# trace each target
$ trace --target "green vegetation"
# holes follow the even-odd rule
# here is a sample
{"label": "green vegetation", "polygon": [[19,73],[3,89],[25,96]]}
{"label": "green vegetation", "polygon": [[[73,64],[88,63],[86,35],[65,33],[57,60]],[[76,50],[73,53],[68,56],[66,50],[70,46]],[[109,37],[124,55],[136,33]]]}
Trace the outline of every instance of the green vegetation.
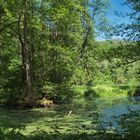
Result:
{"label": "green vegetation", "polygon": [[82,86],[77,86],[73,87],[73,90],[75,94],[75,96],[81,97],[88,96],[88,95],[92,97],[109,97],[107,98],[112,97],[126,97],[128,95],[129,89],[128,87],[124,88],[126,87],[113,86],[101,85],[97,85],[95,86],[90,87]]}
{"label": "green vegetation", "polygon": [[[118,111],[121,106],[120,105],[130,103],[126,98],[110,99],[108,101],[105,99],[100,99],[92,101],[83,100],[80,105],[79,98],[77,103],[66,105],[61,105],[57,107],[51,108],[46,109],[46,108],[23,110],[22,109],[18,110],[7,108],[0,108],[0,127],[1,125],[0,134],[0,138],[3,140],[10,139],[8,140],[23,139],[35,139],[39,140],[44,139],[53,140],[53,139],[57,140],[61,139],[63,140],[68,139],[77,140],[83,140],[87,139],[92,140],[93,138],[98,140],[103,139],[121,139],[123,136],[123,139],[128,140],[126,139],[132,140],[135,136],[135,140],[140,138],[139,131],[140,130],[139,126],[140,122],[139,118],[140,114],[139,115],[139,110],[135,111],[128,109],[128,113],[125,112],[118,117],[117,114],[112,114],[110,120],[102,119],[100,118],[105,117],[103,114],[105,110],[109,115],[110,107],[112,110],[114,105],[117,106]],[[114,128],[113,124],[111,124],[113,120],[120,126]],[[70,110],[73,112],[69,115]],[[108,112],[106,109],[109,109]]]}
{"label": "green vegetation", "polygon": [[[83,116],[85,112],[78,112],[81,114],[76,116],[71,110],[76,106],[81,107],[91,104],[84,101],[105,98],[107,104],[113,105],[109,98],[129,98],[133,100],[134,97],[140,95],[140,26],[139,22],[140,18],[140,5],[139,0],[125,0],[124,5],[130,7],[130,12],[124,15],[118,12],[120,16],[127,16],[129,19],[129,23],[117,24],[111,24],[107,15],[111,8],[109,0],[0,0],[0,104],[2,108],[0,106],[0,139],[44,139],[48,136],[48,139],[69,139],[73,136],[73,139],[101,139],[109,139],[123,139],[123,135],[118,132],[107,132],[107,129],[99,131],[96,128],[92,133],[90,129],[85,129],[85,125],[81,122],[88,124],[97,124],[91,121],[89,117],[85,118]],[[126,134],[124,131],[124,140],[128,135],[131,140],[133,135],[136,134],[136,140],[139,136],[138,133],[140,129],[133,133],[133,128],[138,123],[129,122],[135,124],[128,129]],[[127,117],[133,119],[137,113],[129,112]],[[120,126],[129,127],[126,122],[120,122]],[[83,126],[72,126],[79,121]],[[17,109],[14,114],[11,115],[12,108]],[[22,116],[25,116],[22,122],[18,124],[17,120],[22,120]],[[37,108],[48,109],[43,112]],[[57,127],[60,120],[62,128]],[[66,106],[59,112],[60,106]],[[49,127],[44,122],[48,119]],[[105,39],[103,40],[99,39],[102,35]],[[67,127],[67,121],[69,121],[70,126]],[[8,106],[9,110],[3,108]],[[22,131],[25,125],[27,128]],[[121,38],[115,40],[114,37]],[[32,110],[22,110],[27,108]],[[35,126],[39,124],[39,129]],[[98,116],[98,110],[95,116]],[[133,118],[131,118],[131,113],[133,114]]]}
{"label": "green vegetation", "polygon": [[[69,0],[63,1],[54,1],[56,0],[48,1],[34,1],[24,0],[20,1],[12,0],[5,1],[1,0],[0,3],[1,18],[0,23],[0,73],[0,89],[1,103],[17,106],[21,104],[26,106],[34,106],[37,100],[41,100],[45,98],[52,101],[57,104],[65,102],[71,102],[75,96],[87,94],[87,92],[94,92],[98,97],[117,96],[126,96],[126,94],[133,95],[135,90],[139,85],[139,73],[140,69],[139,52],[139,41],[138,34],[139,30],[137,26],[138,17],[132,17],[134,12],[139,12],[137,1],[129,1],[125,4],[130,4],[133,12],[127,15],[132,19],[132,24],[112,27],[107,19],[106,14],[109,9],[109,2],[105,0],[97,0],[93,1],[87,0],[79,0],[73,1]],[[104,34],[106,36],[110,34],[117,35],[125,34],[125,38],[121,40],[113,40],[109,39],[104,41],[98,41],[97,39],[100,33]],[[134,29],[136,31],[132,39],[131,37]],[[128,87],[123,90],[122,87]],[[79,87],[83,87],[83,91]]]}

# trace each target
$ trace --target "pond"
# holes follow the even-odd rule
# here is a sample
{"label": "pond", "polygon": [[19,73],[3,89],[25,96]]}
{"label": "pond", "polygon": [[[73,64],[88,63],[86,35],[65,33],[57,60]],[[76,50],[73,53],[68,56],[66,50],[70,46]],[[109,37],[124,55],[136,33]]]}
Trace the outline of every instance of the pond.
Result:
{"label": "pond", "polygon": [[24,110],[18,109],[12,109],[8,108],[0,107],[0,131],[3,136],[12,131],[17,132],[24,136],[28,136],[38,132],[45,132],[48,134],[65,134],[63,135],[70,134],[84,134],[88,135],[97,134],[97,133],[103,135],[107,134],[116,135],[120,135],[121,137],[125,137],[125,135],[136,135],[136,139],[140,137],[140,118],[139,120],[140,114],[140,97],[136,97],[130,98],[127,97],[123,98],[96,98],[92,99],[84,98],[75,98],[72,104],[65,104],[61,105],[51,108],[47,108],[25,109]]}

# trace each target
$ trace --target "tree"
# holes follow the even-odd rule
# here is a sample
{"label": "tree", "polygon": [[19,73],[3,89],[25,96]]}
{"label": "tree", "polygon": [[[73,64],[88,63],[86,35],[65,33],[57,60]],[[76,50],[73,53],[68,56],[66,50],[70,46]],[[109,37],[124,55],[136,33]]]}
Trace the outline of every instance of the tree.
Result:
{"label": "tree", "polygon": [[[130,8],[130,12],[123,14],[119,14],[119,16],[124,17],[128,16],[127,17],[129,18],[129,22],[127,23],[119,24],[115,25],[114,30],[114,35],[123,38],[117,41],[121,43],[117,45],[119,47],[115,47],[112,49],[110,49],[110,53],[106,56],[109,57],[109,55],[111,55],[118,58],[121,58],[122,61],[120,65],[127,64],[125,65],[130,64],[136,62],[140,60],[140,41],[140,25],[139,21],[140,15],[139,1],[137,0],[127,0],[123,3]],[[111,60],[111,57],[110,58]]]}
{"label": "tree", "polygon": [[[105,1],[99,0],[94,1],[86,0],[77,0],[73,1],[69,0],[62,1],[54,0],[29,0],[19,0],[21,1],[13,0],[6,0],[8,1],[0,0],[0,18],[0,32],[1,30],[0,38],[1,60],[0,64],[1,68],[1,74],[0,78],[6,82],[2,82],[1,81],[2,85],[1,89],[4,89],[6,94],[10,94],[10,98],[16,97],[16,101],[22,100],[26,100],[27,102],[32,101],[36,98],[45,96],[48,92],[47,89],[45,94],[43,88],[49,85],[61,87],[70,87],[73,83],[80,84],[78,83],[84,84],[93,78],[94,73],[96,68],[95,52],[96,48],[95,41],[96,33],[95,35],[95,30],[99,30],[101,26],[101,22],[96,22],[99,24],[95,24],[98,15],[102,15],[100,21],[105,22],[105,15],[103,14],[106,7]],[[51,96],[55,96],[57,95],[53,92]],[[78,74],[82,72],[82,75]]]}

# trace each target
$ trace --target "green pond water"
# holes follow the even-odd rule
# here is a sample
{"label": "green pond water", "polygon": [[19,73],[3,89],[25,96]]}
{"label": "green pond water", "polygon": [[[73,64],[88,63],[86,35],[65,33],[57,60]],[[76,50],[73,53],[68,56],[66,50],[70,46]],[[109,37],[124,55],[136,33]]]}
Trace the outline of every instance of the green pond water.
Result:
{"label": "green pond water", "polygon": [[[84,133],[91,134],[99,131],[108,131],[113,133],[116,132],[121,134],[125,133],[129,126],[128,124],[132,123],[131,126],[133,127],[134,126],[133,122],[139,121],[140,123],[139,117],[137,117],[140,110],[140,97],[130,98],[126,97],[124,98],[96,98],[92,99],[84,98],[75,98],[72,104],[63,104],[55,107],[49,108],[23,109],[25,110],[0,107],[0,130],[9,131],[13,130],[20,131],[20,133],[25,135],[29,135],[37,131],[41,131],[51,133],[65,133],[63,134],[70,133]],[[140,129],[136,130],[140,133]]]}

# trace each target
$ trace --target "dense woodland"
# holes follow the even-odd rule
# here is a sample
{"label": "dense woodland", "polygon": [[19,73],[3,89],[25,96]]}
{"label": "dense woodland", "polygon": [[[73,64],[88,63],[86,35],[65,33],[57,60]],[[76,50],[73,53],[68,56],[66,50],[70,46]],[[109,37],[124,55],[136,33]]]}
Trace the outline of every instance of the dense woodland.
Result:
{"label": "dense woodland", "polygon": [[[112,25],[106,15],[109,8],[109,1],[103,0],[56,0],[7,0],[1,0],[0,3],[0,80],[0,90],[1,102],[16,104],[21,102],[34,103],[38,99],[46,98],[58,103],[58,102],[69,101],[77,94],[73,87],[78,86],[84,86],[109,85],[120,88],[126,87],[125,88],[129,89],[129,94],[133,94],[135,89],[139,87],[140,61],[139,26],[139,15],[140,9],[139,4],[139,0],[127,0],[125,4],[131,8],[131,12],[124,15],[130,17],[131,21],[130,24]],[[112,36],[121,36],[121,39],[111,39]],[[105,38],[104,41],[100,41],[99,37]],[[90,91],[93,90],[88,88]]]}

